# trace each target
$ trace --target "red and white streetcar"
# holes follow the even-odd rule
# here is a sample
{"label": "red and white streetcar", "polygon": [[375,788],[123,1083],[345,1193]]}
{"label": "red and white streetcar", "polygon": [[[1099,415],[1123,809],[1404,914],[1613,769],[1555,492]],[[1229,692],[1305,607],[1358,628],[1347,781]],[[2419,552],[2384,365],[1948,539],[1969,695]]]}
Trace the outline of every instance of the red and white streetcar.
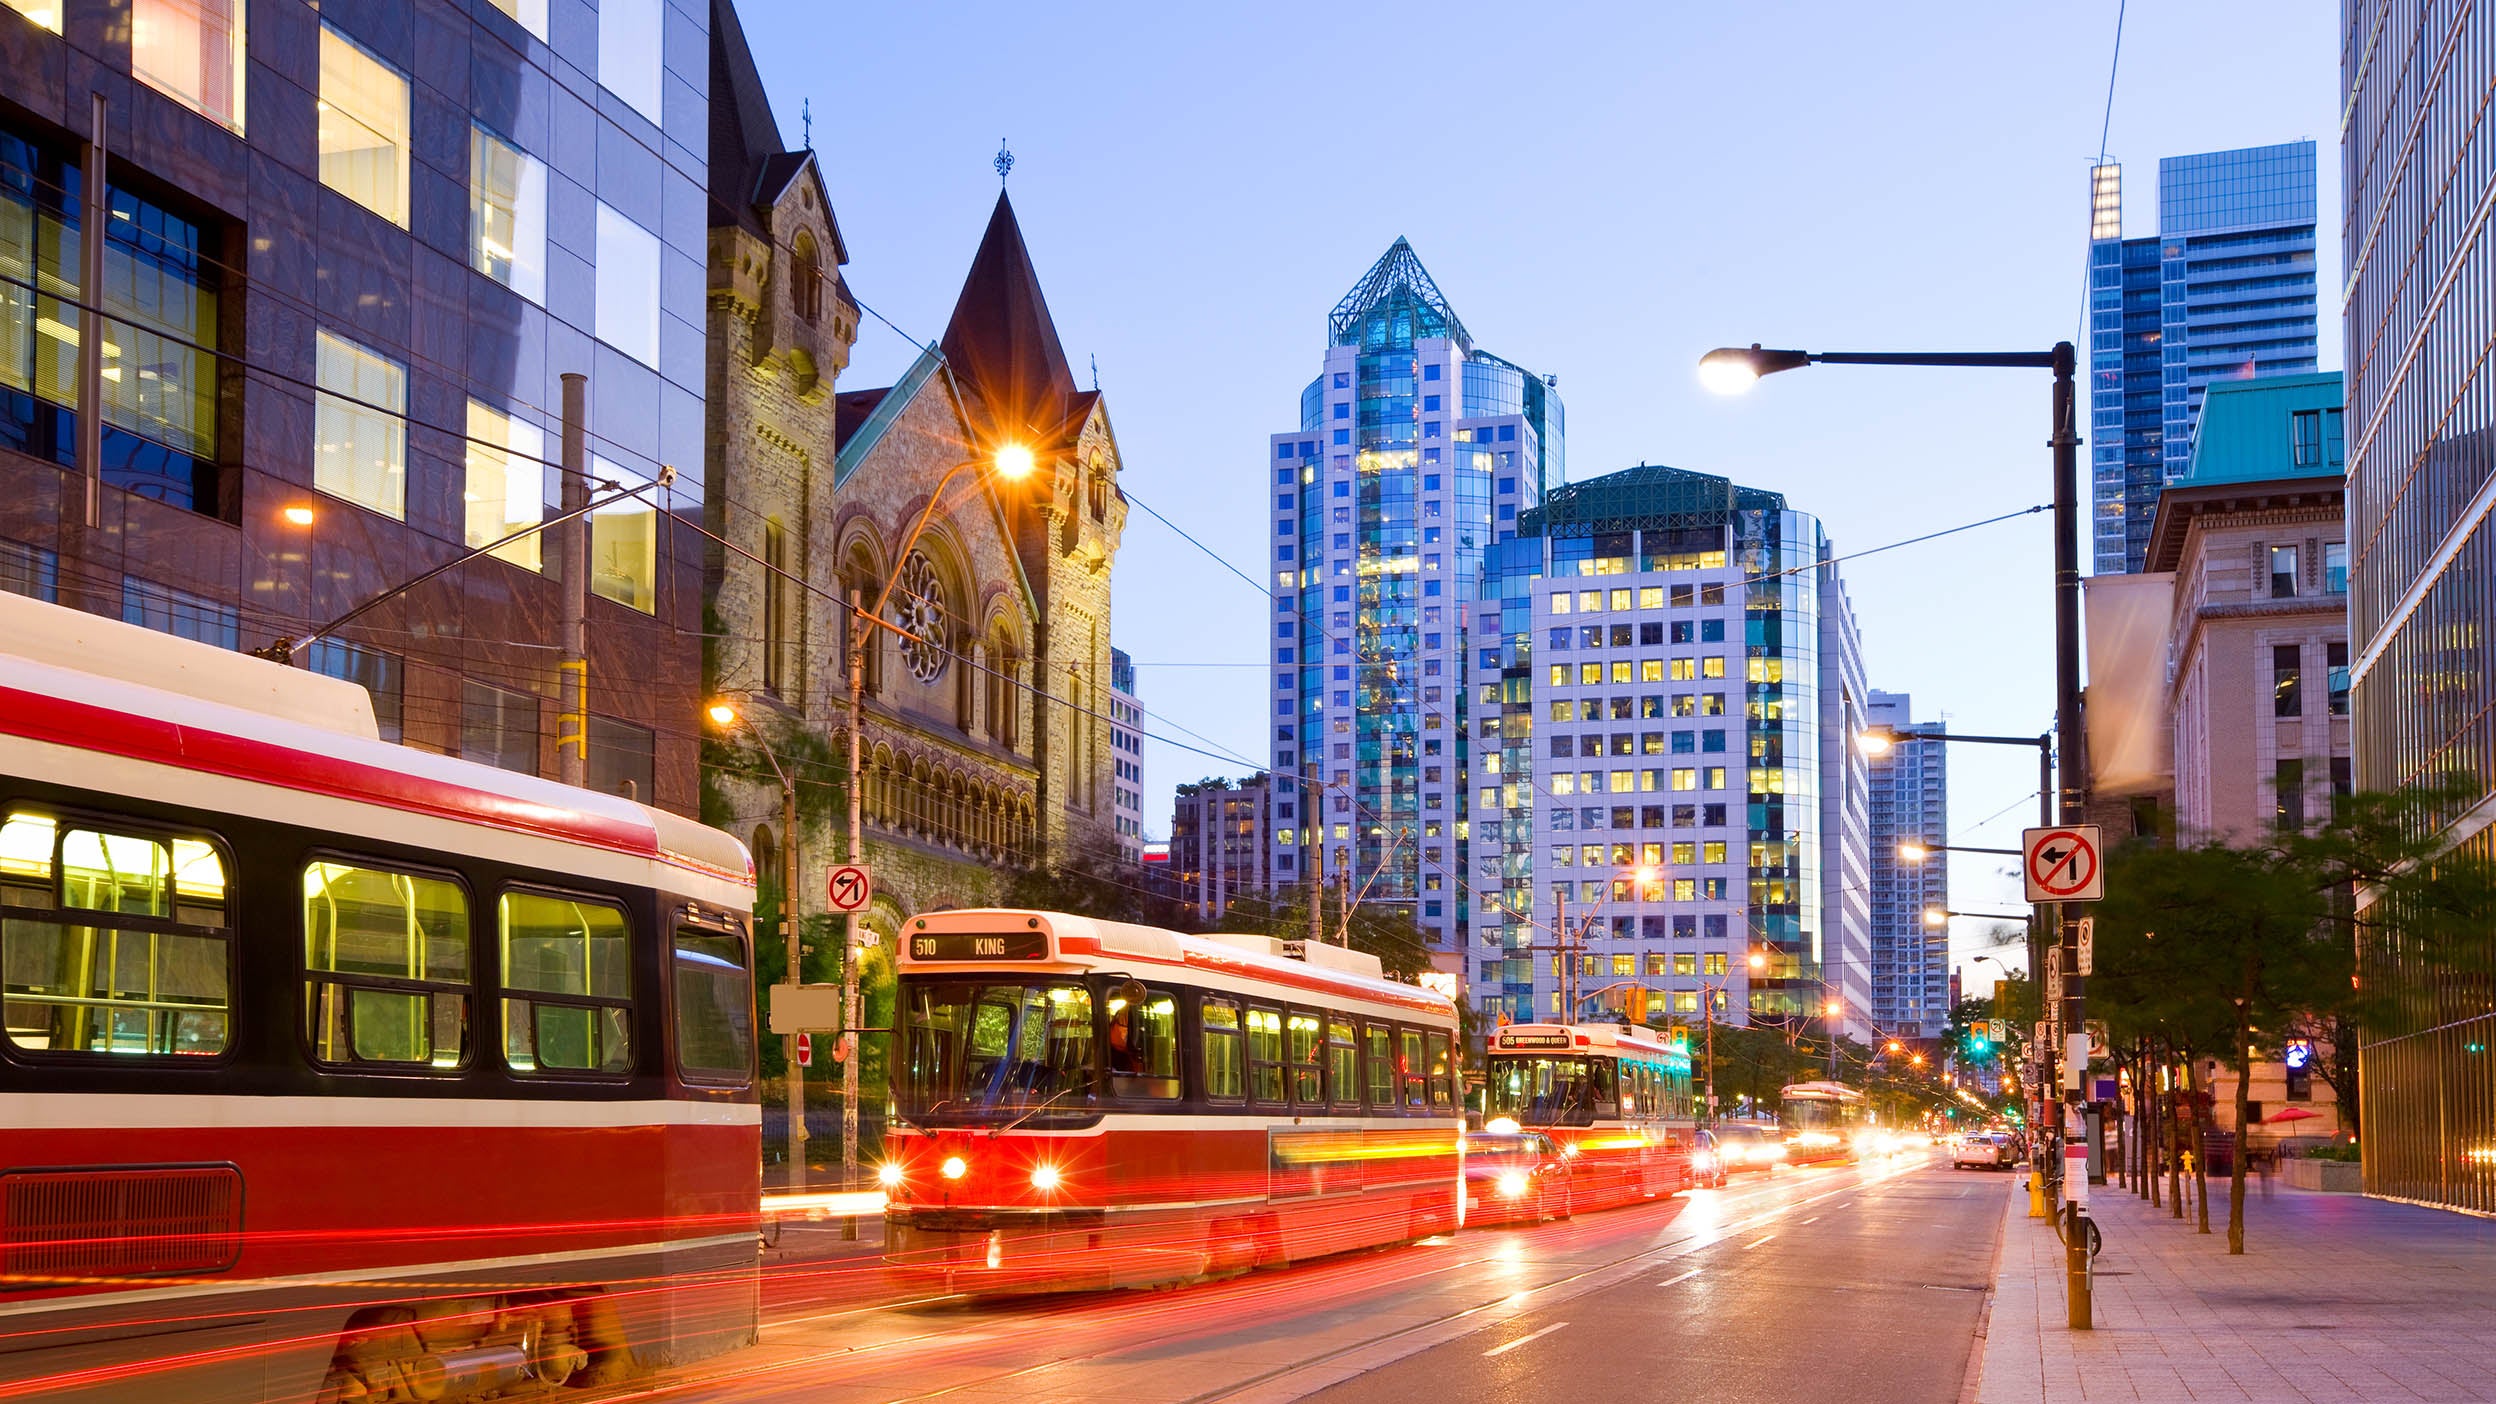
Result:
{"label": "red and white streetcar", "polygon": [[360,686],[0,593],[0,1185],[0,1400],[461,1399],[500,1389],[596,1380],[749,1342],[757,1324],[759,1119],[754,1088],[749,857],[732,837],[642,805],[383,741]]}
{"label": "red and white streetcar", "polygon": [[1046,1291],[1175,1281],[1439,1234],[1459,1224],[1460,1131],[1453,1004],[1441,995],[1385,979],[1375,958],[1339,948],[1233,935],[1194,936],[1049,912],[970,909],[914,917],[901,935],[892,1093],[899,1123],[886,1135],[887,1261],[897,1271],[973,1291]]}
{"label": "red and white streetcar", "polygon": [[1486,1132],[1540,1132],[1552,1138],[1568,1166],[1568,1204],[1573,1213],[1676,1194],[1713,1178],[1713,1167],[1702,1163],[1691,1089],[1692,1062],[1683,1048],[1628,1026],[1605,1024],[1521,1024],[1499,1028],[1488,1049],[1485,1091]]}

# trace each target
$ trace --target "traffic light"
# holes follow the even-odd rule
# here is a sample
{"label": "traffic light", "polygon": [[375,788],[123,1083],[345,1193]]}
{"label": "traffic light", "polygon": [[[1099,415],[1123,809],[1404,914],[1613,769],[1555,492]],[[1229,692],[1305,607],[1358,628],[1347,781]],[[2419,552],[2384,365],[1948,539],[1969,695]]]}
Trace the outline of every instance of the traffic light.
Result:
{"label": "traffic light", "polygon": [[1642,986],[1633,986],[1625,992],[1625,1007],[1629,1022],[1635,1024],[1647,1022],[1648,1014],[1649,991]]}
{"label": "traffic light", "polygon": [[1972,1032],[1969,1039],[1969,1049],[1972,1055],[1982,1057],[1989,1049],[1989,1042],[1985,1034],[1978,1032]]}

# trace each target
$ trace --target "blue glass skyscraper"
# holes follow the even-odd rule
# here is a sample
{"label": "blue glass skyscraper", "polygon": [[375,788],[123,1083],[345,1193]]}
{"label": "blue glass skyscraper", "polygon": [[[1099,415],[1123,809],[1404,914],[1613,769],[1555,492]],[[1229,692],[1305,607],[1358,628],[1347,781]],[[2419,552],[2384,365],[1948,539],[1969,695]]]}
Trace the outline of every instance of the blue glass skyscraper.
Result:
{"label": "blue glass skyscraper", "polygon": [[[1298,428],[1269,438],[1274,585],[1271,694],[1277,791],[1273,877],[1277,885],[1307,883],[1323,843],[1323,875],[1368,903],[1406,907],[1439,948],[1441,969],[1455,973],[1466,914],[1464,864],[1468,700],[1464,631],[1484,552],[1562,476],[1563,412],[1547,379],[1479,349],[1409,245],[1400,237],[1330,314],[1323,369],[1302,393]],[[1313,806],[1296,793],[1309,775],[1321,789]]]}
{"label": "blue glass skyscraper", "polygon": [[2095,570],[2101,574],[2141,570],[2160,490],[2186,471],[2203,389],[2212,381],[2309,372],[2317,369],[2315,145],[2302,142],[2161,159],[2159,171],[2159,233],[2152,237],[2122,238],[2120,166],[2109,164],[2092,169],[2089,315]]}

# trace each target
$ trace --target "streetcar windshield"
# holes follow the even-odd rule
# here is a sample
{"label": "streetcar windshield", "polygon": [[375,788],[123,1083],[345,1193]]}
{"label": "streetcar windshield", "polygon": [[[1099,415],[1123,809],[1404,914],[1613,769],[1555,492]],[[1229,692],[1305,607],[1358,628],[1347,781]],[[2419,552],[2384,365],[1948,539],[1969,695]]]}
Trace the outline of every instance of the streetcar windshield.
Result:
{"label": "streetcar windshield", "polygon": [[1837,1132],[1852,1128],[1861,1118],[1859,1107],[1833,1100],[1788,1097],[1781,1104],[1780,1121],[1788,1133],[1812,1131]]}
{"label": "streetcar windshield", "polygon": [[1094,1009],[1091,991],[1077,983],[994,983],[962,980],[905,983],[902,989],[904,1059],[895,1081],[901,1115],[921,1124],[1047,1124],[1091,1115],[1096,1094]]}
{"label": "streetcar windshield", "polygon": [[1492,1057],[1487,1076],[1487,1113],[1492,1116],[1507,1116],[1526,1126],[1589,1125],[1593,1119],[1594,1090],[1587,1059],[1574,1057]]}

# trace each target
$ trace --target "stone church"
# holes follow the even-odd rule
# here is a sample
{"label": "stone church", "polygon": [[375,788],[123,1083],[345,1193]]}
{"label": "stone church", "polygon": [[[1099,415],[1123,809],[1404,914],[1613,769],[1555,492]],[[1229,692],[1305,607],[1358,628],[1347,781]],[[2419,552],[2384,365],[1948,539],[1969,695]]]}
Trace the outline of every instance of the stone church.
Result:
{"label": "stone church", "polygon": [[[1114,846],[1110,576],[1126,513],[1117,446],[1101,394],[1077,387],[1009,199],[1000,194],[942,336],[886,388],[837,388],[858,331],[858,309],[840,270],[848,255],[814,152],[784,150],[732,8],[714,5],[709,270],[709,527],[730,543],[711,552],[710,680],[743,714],[734,732],[707,749],[705,817],[747,838],[766,877],[778,861],[781,787],[754,735],[799,786],[799,913],[823,910],[822,874],[841,854],[848,816],[837,785],[846,763],[848,625],[891,584],[888,603],[869,640],[865,678],[864,836],[878,891],[871,925],[888,936],[913,912],[995,901],[1012,871]],[[1034,470],[1016,481],[994,472],[1000,450],[1027,450]]]}

